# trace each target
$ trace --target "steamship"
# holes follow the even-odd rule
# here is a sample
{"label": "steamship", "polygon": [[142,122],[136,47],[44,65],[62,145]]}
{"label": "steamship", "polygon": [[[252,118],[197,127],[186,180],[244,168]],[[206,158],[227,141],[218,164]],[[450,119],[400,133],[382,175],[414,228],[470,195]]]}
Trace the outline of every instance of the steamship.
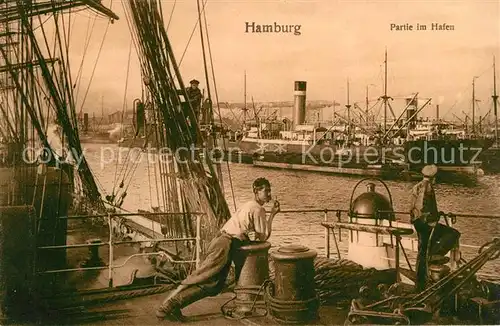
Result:
{"label": "steamship", "polygon": [[[103,124],[96,121],[96,116],[92,117],[92,123],[89,122],[89,113],[83,113],[83,119],[79,119],[79,123],[80,141],[82,143],[102,143],[100,144],[113,143],[111,136],[112,127],[108,125]],[[103,118],[101,117],[101,123]]]}
{"label": "steamship", "polygon": [[400,175],[404,168],[396,159],[396,155],[389,149],[387,159],[381,153],[382,148],[376,149],[376,139],[358,128],[348,124],[325,127],[318,123],[310,124],[305,124],[306,110],[306,91],[307,83],[303,81],[295,81],[293,119],[291,124],[276,122],[266,122],[250,129],[237,145],[242,151],[252,154],[254,158],[253,162],[254,166],[273,168],[299,170],[337,174],[356,175],[390,178],[396,178]]}
{"label": "steamship", "polygon": [[158,142],[156,130],[157,124],[154,115],[150,108],[147,108],[145,104],[139,99],[135,99],[133,103],[134,108],[132,112],[132,125],[123,125],[112,132],[111,137],[116,140],[119,147],[138,148],[143,149],[150,148],[158,148]]}
{"label": "steamship", "polygon": [[437,121],[432,122],[426,121],[409,132],[410,139],[404,143],[405,160],[408,162],[408,169],[409,173],[416,173],[422,169],[426,164],[434,164],[438,166],[440,171],[438,177],[443,178],[459,176],[474,176],[481,172],[482,160],[482,153],[493,145],[493,139],[479,137],[475,138],[468,136],[464,130],[460,129],[456,129],[450,124]]}

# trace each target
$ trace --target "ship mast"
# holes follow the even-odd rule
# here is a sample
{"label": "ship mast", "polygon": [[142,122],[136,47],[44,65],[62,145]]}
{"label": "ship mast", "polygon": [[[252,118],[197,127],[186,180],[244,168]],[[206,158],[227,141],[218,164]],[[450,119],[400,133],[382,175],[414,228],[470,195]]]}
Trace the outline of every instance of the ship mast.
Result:
{"label": "ship mast", "polygon": [[[160,148],[167,148],[176,153],[176,159],[168,159],[168,162],[159,162],[162,191],[162,210],[173,212],[182,211],[186,213],[179,216],[177,222],[179,226],[171,229],[173,236],[192,235],[195,227],[189,212],[205,212],[201,222],[203,229],[201,247],[205,247],[205,235],[212,235],[230,216],[230,211],[224,196],[223,185],[221,181],[220,166],[211,155],[204,155],[203,160],[200,159],[201,151],[178,151],[183,148],[190,148],[194,144],[201,144],[205,150],[215,138],[210,130],[202,130],[197,120],[183,81],[181,73],[161,17],[161,1],[155,0],[146,1],[138,0],[128,0],[125,8],[127,16],[131,18],[130,26],[136,40],[142,74],[148,77],[144,82],[158,117],[157,131]],[[202,16],[201,4],[197,1],[200,28],[204,25],[205,33],[207,29],[206,17]],[[216,85],[214,81],[215,98],[218,104]],[[213,112],[210,105],[211,122],[213,127]],[[208,86],[209,80],[206,67],[205,76]],[[206,39],[209,53],[210,49],[208,34]],[[207,67],[206,56],[202,63]],[[205,48],[204,37],[201,46]],[[173,158],[172,153],[165,156]],[[214,73],[212,68],[212,82]]]}
{"label": "ship mast", "polygon": [[388,105],[394,119],[396,119],[393,111],[392,108],[388,102],[389,99],[393,99],[387,95],[388,82],[387,81],[387,48],[385,51],[384,64],[385,68],[384,81],[384,95],[378,98],[383,100],[384,108],[384,123],[383,134],[385,135],[387,132],[387,111]]}
{"label": "ship mast", "polygon": [[369,104],[368,91],[368,87],[369,87],[367,84],[366,89],[366,96],[365,101],[366,99],[365,105],[366,103],[365,112],[365,116],[366,124],[368,127],[369,120],[368,115],[369,117]]}
{"label": "ship mast", "polygon": [[[61,139],[62,151],[60,157],[65,159],[65,149],[69,148],[72,154],[81,158],[78,170],[84,196],[97,205],[99,209],[104,207],[99,190],[82,150],[77,127],[76,114],[72,79],[69,68],[69,63],[67,38],[69,34],[69,27],[59,26],[55,13],[74,7],[87,7],[115,19],[119,19],[116,15],[96,1],[92,0],[68,1],[55,3],[54,1],[29,1],[28,3],[19,1],[6,1],[0,9],[0,23],[5,24],[11,23],[16,25],[20,35],[20,49],[16,55],[9,54],[13,47],[0,46],[0,58],[4,65],[0,67],[0,71],[7,72],[14,87],[14,95],[8,98],[13,104],[14,122],[19,128],[16,151],[27,147],[28,136],[26,132],[30,122],[32,126],[31,133],[33,142],[35,131],[42,146],[49,150],[49,158],[52,163],[59,159],[48,142],[46,129],[49,121],[44,124],[44,113],[41,108],[47,107],[47,120],[51,107],[55,112],[55,121],[61,127],[62,133]],[[54,14],[54,24],[58,32],[51,51],[47,42],[47,32],[42,29],[40,35],[33,24],[32,19],[50,13]],[[39,40],[39,36],[43,37],[44,41]],[[45,56],[48,51],[49,57]]]}
{"label": "ship mast", "polygon": [[246,69],[244,72],[244,100],[243,117],[243,126],[245,130],[246,128],[246,124],[247,110],[247,96],[246,79]]}
{"label": "ship mast", "polygon": [[475,134],[475,79],[478,77],[474,76],[473,78],[472,85],[472,134]]}
{"label": "ship mast", "polygon": [[101,97],[101,124],[103,123],[104,117],[104,108],[103,101],[104,103],[103,94]]}
{"label": "ship mast", "polygon": [[498,96],[496,92],[496,74],[495,57],[493,57],[493,94],[492,96],[494,108],[495,124],[495,142],[498,147],[498,125],[497,110],[498,100]]}
{"label": "ship mast", "polygon": [[335,123],[335,96],[333,96],[332,107],[332,125],[336,124]]}
{"label": "ship mast", "polygon": [[[366,124],[367,126],[370,122],[369,111],[370,111],[369,104],[369,87],[372,86],[377,86],[374,84],[369,84],[367,85],[366,86],[366,90],[365,107],[365,118]],[[374,116],[375,118],[374,114],[372,119],[373,121],[374,123]]]}
{"label": "ship mast", "polygon": [[349,79],[347,79],[347,102],[346,106],[347,112],[347,143],[349,143],[350,139],[351,125],[350,112],[351,104],[350,106],[349,95]]}
{"label": "ship mast", "polygon": [[384,134],[386,133],[387,129],[387,98],[388,100],[387,93],[387,48],[385,51],[384,67],[385,65],[384,82],[384,96],[382,97],[384,102]]}

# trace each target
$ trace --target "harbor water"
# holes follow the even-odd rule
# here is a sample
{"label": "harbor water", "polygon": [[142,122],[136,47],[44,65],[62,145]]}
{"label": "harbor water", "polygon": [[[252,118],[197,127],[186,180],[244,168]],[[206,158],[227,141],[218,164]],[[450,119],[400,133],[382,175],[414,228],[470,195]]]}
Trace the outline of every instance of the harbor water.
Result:
{"label": "harbor water", "polygon": [[[308,209],[348,209],[351,195],[354,187],[361,179],[357,178],[298,171],[277,170],[254,167],[250,165],[222,162],[221,166],[224,177],[224,188],[229,206],[232,211],[246,201],[252,198],[252,181],[258,177],[267,177],[272,185],[272,196],[279,200],[282,210]],[[129,187],[122,208],[133,212],[139,209],[147,210],[157,205],[157,189],[155,182],[153,159],[147,153],[139,154],[139,151],[133,151],[113,145],[85,144],[84,152],[97,179],[105,194],[110,194],[123,181]],[[479,177],[477,184],[467,187],[462,185],[440,184],[435,186],[439,210],[444,212],[500,215],[500,175],[487,175]],[[276,216],[270,240],[274,247],[283,244],[299,243],[314,249],[321,255],[325,254],[324,229],[320,224],[324,218],[324,212],[316,213],[281,213]],[[477,218],[458,217],[455,227],[462,233],[461,244],[480,246],[494,237],[500,235],[500,220]],[[386,183],[390,190],[395,211],[409,211],[410,192],[415,182],[388,181]],[[486,263],[482,271],[500,276],[500,261]],[[477,248],[461,247],[463,259],[470,260],[477,252]],[[347,231],[342,236],[340,247],[342,258],[347,258]],[[354,197],[365,191],[366,187],[362,183],[356,190]],[[386,194],[386,189],[380,184],[376,184],[376,191]],[[336,256],[333,240],[331,246],[332,256]],[[335,218],[335,213],[329,213],[331,219]],[[123,180],[124,174],[129,175]]]}

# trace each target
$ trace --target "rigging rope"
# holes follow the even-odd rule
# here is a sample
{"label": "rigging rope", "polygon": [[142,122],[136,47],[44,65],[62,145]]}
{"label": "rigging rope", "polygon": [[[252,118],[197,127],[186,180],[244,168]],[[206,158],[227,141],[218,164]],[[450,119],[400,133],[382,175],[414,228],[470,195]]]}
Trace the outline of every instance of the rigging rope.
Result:
{"label": "rigging rope", "polygon": [[149,152],[148,155],[147,167],[148,179],[148,186],[150,202],[150,207],[151,209],[153,207],[152,202],[153,204],[153,200],[151,186],[152,186],[151,181],[151,171],[149,161]]}
{"label": "rigging rope", "polygon": [[[218,111],[218,115],[221,122],[222,127],[222,117],[220,109],[218,94],[214,68],[209,37],[207,21],[205,11],[203,13],[206,33],[207,39],[207,43],[209,54],[211,70],[214,85],[214,89],[217,106]],[[235,200],[234,189],[232,181],[231,172],[229,165],[229,161],[226,160],[228,175],[233,203],[235,211],[237,209]],[[227,149],[226,145],[225,140],[226,139],[225,134],[222,129],[222,141],[224,152],[227,153]],[[213,112],[211,117],[212,119],[212,125],[213,123]],[[222,175],[219,176],[222,178]],[[211,106],[212,109],[212,103]]]}
{"label": "rigging rope", "polygon": [[91,32],[89,36],[89,26],[91,21],[90,16],[87,26],[87,34],[86,34],[82,58],[79,68],[76,75],[76,85],[71,85],[74,87],[76,86],[76,97],[74,98],[78,98],[79,92],[81,88],[80,87],[81,79],[85,58],[88,52],[87,52],[90,42],[91,37],[94,30],[94,28],[97,18],[97,16],[92,17],[94,18],[92,25],[90,29]]}
{"label": "rigging rope", "polygon": [[174,0],[174,3],[171,11],[170,14],[169,20],[167,24],[166,29],[168,31],[171,21],[171,19],[172,19],[176,4],[176,0]]}
{"label": "rigging rope", "polygon": [[[189,101],[182,102],[181,94],[187,101],[188,97],[163,22],[157,1],[145,1],[129,0],[126,12],[131,22],[130,26],[140,41],[136,43],[145,84],[151,96],[158,119],[159,144],[167,146],[173,152],[182,148],[189,148],[198,141],[202,142],[203,138],[192,107]],[[188,152],[181,151],[177,157],[186,163],[171,164],[167,170],[167,163],[162,162],[158,166],[160,171],[161,187],[165,186],[166,191],[161,192],[168,207],[173,209],[181,203],[186,200],[188,210],[205,211],[208,215],[208,219],[204,220],[203,232],[210,232],[230,216],[228,207],[217,179],[208,177],[196,152],[196,160],[192,160]],[[181,221],[177,217],[172,223],[178,233],[182,232]],[[213,169],[212,162],[208,161],[208,168]],[[167,190],[171,200],[166,201]],[[182,195],[181,190],[185,190],[186,196]],[[161,174],[163,170],[171,174]],[[211,175],[215,176],[212,170]]]}
{"label": "rigging rope", "polygon": [[[200,16],[198,16],[198,17],[193,28],[187,43],[179,61],[179,67],[181,66],[183,59],[186,53],[192,38],[193,37],[199,22],[200,22]],[[205,0],[202,7],[202,12],[204,12],[205,8],[206,5],[208,0]]]}
{"label": "rigging rope", "polygon": [[[160,198],[159,196],[160,192],[158,188],[158,174],[157,167],[159,168],[157,164],[154,164],[154,177],[156,189],[156,193],[157,205],[158,208],[161,208],[160,202]],[[161,154],[156,154],[159,155]]]}
{"label": "rigging rope", "polygon": [[[27,17],[30,15],[25,12],[24,3],[18,0],[17,7],[21,17],[20,22],[26,32],[32,49],[36,58],[38,59],[44,82],[50,93],[50,98],[54,103],[59,124],[63,127],[63,131],[68,140],[70,148],[74,149],[79,155],[83,154],[79,140],[78,131],[74,130],[75,112],[71,89],[69,86],[68,76],[69,72],[67,64],[62,46],[61,34],[59,30],[59,24],[57,21],[57,15],[54,15],[55,25],[55,41],[53,52],[55,53],[57,45],[62,58],[61,62],[62,76],[54,72],[55,67],[51,70],[47,65],[43,56],[40,46],[33,32],[32,26]],[[98,188],[92,175],[89,175],[89,168],[84,155],[78,170],[84,186],[84,193],[100,207],[102,204]],[[41,25],[42,32],[46,47],[50,54],[49,46],[46,34],[43,25]],[[46,142],[46,136],[42,135]],[[63,80],[59,80],[60,76]]]}
{"label": "rigging rope", "polygon": [[108,31],[109,27],[111,23],[111,20],[109,20],[106,26],[104,33],[97,55],[93,69],[91,74],[89,83],[84,96],[82,102],[79,112],[81,113],[90,89],[90,85],[93,79],[95,72],[99,59]]}
{"label": "rigging rope", "polygon": [[[128,150],[124,165],[122,165],[120,171],[119,175],[122,176],[119,188],[123,188],[125,183],[125,179],[130,175],[132,170],[132,176],[136,169],[139,164],[140,159],[138,163],[136,159],[130,170],[128,170],[130,161],[129,158],[133,149],[134,149],[134,145],[137,134],[133,137],[131,146]],[[122,123],[123,125],[124,116],[127,106],[127,101],[126,101],[128,86],[129,74],[131,58],[132,46],[132,40],[129,47],[128,63],[125,86],[122,114]],[[118,168],[119,160],[117,160],[115,170],[115,176],[112,193],[112,196],[115,197],[115,193],[117,178],[116,180],[117,175],[116,173]],[[142,154],[139,152],[136,158]],[[123,138],[123,127],[121,133]],[[126,193],[127,186],[124,190]],[[130,182],[127,183],[130,184]]]}

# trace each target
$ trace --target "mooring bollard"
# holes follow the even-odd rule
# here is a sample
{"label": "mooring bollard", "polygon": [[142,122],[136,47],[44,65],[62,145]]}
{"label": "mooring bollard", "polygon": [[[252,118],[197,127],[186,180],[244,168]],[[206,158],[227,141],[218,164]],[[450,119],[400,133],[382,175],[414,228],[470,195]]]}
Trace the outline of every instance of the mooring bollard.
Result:
{"label": "mooring bollard", "polygon": [[269,277],[268,252],[271,246],[270,242],[260,242],[253,244],[247,245],[240,247],[235,260],[237,282],[234,291],[236,294],[235,304],[237,313],[248,313],[253,311],[255,307],[264,306],[264,293],[263,284]]}
{"label": "mooring bollard", "polygon": [[265,299],[269,313],[275,321],[282,323],[302,323],[317,320],[318,316],[319,301],[315,290],[314,275],[315,277],[314,260],[317,255],[316,251],[310,249],[304,246],[296,245],[288,245],[280,248],[277,252],[271,253],[275,268],[275,278],[273,286],[266,289],[266,295]]}

